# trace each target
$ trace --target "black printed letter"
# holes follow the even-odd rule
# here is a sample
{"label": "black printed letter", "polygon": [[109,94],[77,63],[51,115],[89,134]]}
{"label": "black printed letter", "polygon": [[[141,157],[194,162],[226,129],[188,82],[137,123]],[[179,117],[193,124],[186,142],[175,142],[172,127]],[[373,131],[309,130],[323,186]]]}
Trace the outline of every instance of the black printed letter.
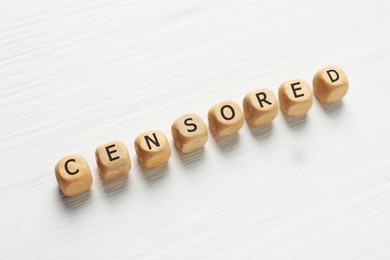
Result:
{"label": "black printed letter", "polygon": [[79,169],[76,169],[76,171],[72,172],[68,169],[68,164],[71,162],[76,162],[76,160],[74,159],[70,159],[66,161],[64,166],[67,173],[71,175],[74,175],[78,173],[79,171]]}
{"label": "black printed letter", "polygon": [[112,150],[109,149],[115,147],[115,144],[111,144],[113,145],[110,145],[106,147],[105,148],[106,151],[109,159],[111,161],[113,161],[121,158],[119,156],[112,158],[114,157],[110,157],[112,156],[110,155],[114,153],[118,151],[116,149]]}
{"label": "black printed letter", "polygon": [[[267,95],[263,92],[258,92],[260,93],[256,93],[256,96],[259,103],[262,108],[264,107],[263,104],[264,101],[266,103],[270,105],[273,104],[267,100],[266,101]],[[259,97],[262,96],[262,98]]]}
{"label": "black printed letter", "polygon": [[194,127],[191,129],[187,129],[188,132],[193,132],[197,130],[197,125],[193,123],[188,123],[188,121],[194,120],[191,118],[187,118],[188,119],[185,119],[184,123],[186,126],[190,126]]}
{"label": "black printed letter", "polygon": [[293,84],[292,82],[291,87],[293,91],[294,97],[297,98],[304,96],[303,92],[302,94],[298,94],[297,96],[297,91],[302,89],[301,87],[297,87],[297,88],[294,86],[299,85],[300,85],[300,82],[296,82],[294,83]]}
{"label": "black printed letter", "polygon": [[152,148],[150,142],[151,142],[158,147],[160,146],[159,142],[155,133],[153,133],[153,136],[154,140],[152,139],[148,136],[144,136],[144,137],[150,151]]}
{"label": "black printed letter", "polygon": [[[232,106],[228,105],[224,105],[221,109],[220,111],[222,116],[225,120],[232,120],[235,116],[235,112]],[[231,111],[231,115],[232,116],[228,117],[224,114],[224,110],[225,108],[229,108]]]}
{"label": "black printed letter", "polygon": [[[332,83],[336,82],[339,78],[339,76],[338,72],[332,69],[333,70],[328,70],[327,73]],[[333,78],[331,74],[332,71],[335,75],[336,77],[337,78]]]}

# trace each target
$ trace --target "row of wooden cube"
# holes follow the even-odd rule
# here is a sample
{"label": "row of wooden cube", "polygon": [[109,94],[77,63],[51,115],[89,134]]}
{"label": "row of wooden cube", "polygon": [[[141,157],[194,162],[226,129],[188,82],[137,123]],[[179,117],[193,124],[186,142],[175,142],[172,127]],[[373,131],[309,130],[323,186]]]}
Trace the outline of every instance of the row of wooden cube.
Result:
{"label": "row of wooden cube", "polygon": [[[284,82],[278,90],[279,104],[271,89],[258,89],[247,94],[243,101],[243,112],[238,104],[232,101],[222,102],[212,107],[208,113],[208,120],[211,133],[216,137],[224,137],[235,133],[241,129],[244,123],[244,117],[251,126],[257,126],[271,123],[278,114],[279,106],[284,114],[291,116],[297,116],[305,114],[310,110],[313,101],[312,92],[308,84],[304,80],[297,79]],[[87,161],[80,155],[70,155],[59,161],[55,168],[55,174],[61,190],[65,195],[72,196],[88,191],[92,184],[92,176]],[[208,130],[201,117],[195,114],[185,114],[173,122],[171,130],[175,147],[179,151],[183,153],[189,153],[202,148],[208,139]],[[127,176],[131,167],[131,160],[125,144],[119,141],[115,141],[99,146],[96,150],[95,154],[100,176],[104,180],[110,180],[119,179]],[[143,166],[147,168],[158,166],[167,162],[171,155],[171,148],[165,135],[159,130],[144,132],[135,139],[134,145],[138,159]],[[339,101],[348,91],[348,80],[342,69],[335,66],[331,66],[322,69],[316,73],[313,79],[313,91],[319,101],[327,104]]]}

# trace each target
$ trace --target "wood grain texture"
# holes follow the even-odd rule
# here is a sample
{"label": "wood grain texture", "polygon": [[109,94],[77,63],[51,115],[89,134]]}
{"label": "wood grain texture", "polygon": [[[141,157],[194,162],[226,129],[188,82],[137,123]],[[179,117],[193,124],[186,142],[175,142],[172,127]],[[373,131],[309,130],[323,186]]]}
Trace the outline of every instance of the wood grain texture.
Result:
{"label": "wood grain texture", "polygon": [[[224,0],[168,1],[96,1],[3,0],[0,9],[0,80],[1,114],[0,248],[0,259],[104,259],[108,258],[151,259],[390,259],[390,126],[389,122],[390,42],[390,1],[228,1]],[[350,90],[341,104],[323,107],[315,100],[307,117],[290,120],[280,113],[271,126],[251,129],[245,124],[238,135],[217,141],[211,136],[204,149],[188,155],[180,155],[173,149],[168,166],[144,171],[136,160],[133,144],[135,136],[150,129],[162,129],[173,146],[170,128],[174,119],[186,113],[198,113],[206,122],[208,109],[218,102],[231,99],[240,104],[249,91],[264,87],[271,88],[275,94],[282,81],[299,77],[310,83],[315,72],[326,65],[338,65],[344,69],[350,81]],[[77,198],[65,198],[59,193],[54,175],[54,166],[61,157],[74,153],[81,154],[88,160],[95,180],[91,192]],[[112,140],[121,140],[128,146],[133,165],[127,181],[101,183],[93,154],[97,146]]]}

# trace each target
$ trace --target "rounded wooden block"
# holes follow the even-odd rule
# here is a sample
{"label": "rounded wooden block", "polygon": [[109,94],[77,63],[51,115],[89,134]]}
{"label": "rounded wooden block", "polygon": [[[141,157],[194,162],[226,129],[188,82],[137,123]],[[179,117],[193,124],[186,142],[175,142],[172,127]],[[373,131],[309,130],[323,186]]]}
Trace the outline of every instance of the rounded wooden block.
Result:
{"label": "rounded wooden block", "polygon": [[104,180],[111,180],[120,179],[128,176],[129,172],[131,168],[131,162],[129,154],[126,145],[120,141],[114,141],[106,144],[101,145],[96,149],[95,154],[96,160],[98,167],[100,177]]}
{"label": "rounded wooden block", "polygon": [[201,148],[202,148],[208,139],[208,130],[202,118],[195,114],[191,113],[192,114],[186,114],[176,119],[172,125],[171,130],[174,142],[176,149],[183,153],[189,153]]}
{"label": "rounded wooden block", "polygon": [[214,136],[218,137],[222,137],[227,136],[233,134],[237,132],[243,127],[244,121],[243,113],[241,109],[238,104],[232,101],[226,101],[217,104],[210,109],[208,113],[208,118],[210,130]]}
{"label": "rounded wooden block", "polygon": [[283,83],[281,85],[278,92],[279,98],[280,107],[283,113],[289,116],[298,116],[303,115],[309,111],[312,105],[313,100],[312,93],[308,84],[304,81],[300,79],[290,80]]}
{"label": "rounded wooden block", "polygon": [[313,89],[314,93],[317,98],[321,103],[328,104],[336,102],[340,100],[345,96],[348,91],[349,87],[349,83],[346,75],[343,70],[339,67],[335,66],[329,66],[324,68],[323,68],[316,73],[313,79]]}
{"label": "rounded wooden block", "polygon": [[149,168],[156,167],[165,163],[168,161],[171,155],[171,151],[169,143],[165,135],[161,131],[157,130],[145,132],[138,136],[135,140],[134,145],[138,158],[140,162],[144,167]]}
{"label": "rounded wooden block", "polygon": [[93,182],[91,172],[87,162],[82,156],[78,155],[70,155],[65,157],[58,162],[55,167],[55,175],[60,189],[65,195],[70,196],[75,196],[85,192],[89,190]]}
{"label": "rounded wooden block", "polygon": [[276,117],[278,113],[278,103],[276,97],[270,89],[263,88],[251,92],[246,95],[243,101],[243,106],[245,118],[251,126],[258,126],[271,123]]}

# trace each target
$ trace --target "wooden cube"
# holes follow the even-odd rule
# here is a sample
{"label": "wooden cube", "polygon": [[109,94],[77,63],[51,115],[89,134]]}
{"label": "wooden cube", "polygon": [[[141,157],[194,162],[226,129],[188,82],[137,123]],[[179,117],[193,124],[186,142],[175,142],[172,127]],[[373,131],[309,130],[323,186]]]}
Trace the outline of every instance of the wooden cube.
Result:
{"label": "wooden cube", "polygon": [[241,109],[238,104],[232,101],[226,101],[218,104],[214,106],[209,110],[208,114],[208,118],[210,130],[214,136],[218,137],[222,137],[227,136],[233,134],[237,132],[243,127],[244,121],[243,113]]}
{"label": "wooden cube", "polygon": [[189,153],[201,148],[202,148],[208,139],[208,130],[203,120],[198,115],[194,114],[187,114],[182,116],[175,120],[171,128],[171,130],[175,146],[180,152],[185,153]]}
{"label": "wooden cube", "polygon": [[275,96],[271,90],[263,88],[265,89],[259,89],[251,92],[246,95],[243,101],[243,106],[245,118],[248,123],[252,126],[258,126],[271,123],[276,117],[278,113],[278,103]]}
{"label": "wooden cube", "polygon": [[283,113],[289,116],[298,116],[303,115],[309,111],[312,105],[313,100],[312,93],[308,84],[304,81],[300,79],[295,79],[297,80],[292,80],[284,82],[279,88],[279,99],[280,107]]}
{"label": "wooden cube", "polygon": [[55,175],[60,189],[65,195],[70,196],[75,196],[85,192],[89,190],[93,182],[91,172],[88,164],[86,160],[82,156],[76,155],[70,155],[65,157],[58,162],[55,167]]}
{"label": "wooden cube", "polygon": [[134,145],[138,158],[140,162],[144,167],[149,168],[155,167],[163,164],[167,162],[171,155],[171,151],[169,143],[165,135],[161,131],[157,130],[152,130],[154,131],[149,131],[142,134],[138,136],[135,140]]}
{"label": "wooden cube", "polygon": [[336,102],[340,100],[345,96],[347,92],[349,87],[349,83],[346,75],[342,69],[336,66],[330,66],[320,69],[315,75],[313,79],[313,89],[314,93],[317,98],[321,103],[328,104]]}
{"label": "wooden cube", "polygon": [[127,148],[125,144],[119,141],[115,141],[102,145],[97,148],[95,152],[96,161],[98,166],[98,170],[101,178],[104,180],[113,180],[123,178],[127,176],[131,168],[131,163],[129,154]]}

